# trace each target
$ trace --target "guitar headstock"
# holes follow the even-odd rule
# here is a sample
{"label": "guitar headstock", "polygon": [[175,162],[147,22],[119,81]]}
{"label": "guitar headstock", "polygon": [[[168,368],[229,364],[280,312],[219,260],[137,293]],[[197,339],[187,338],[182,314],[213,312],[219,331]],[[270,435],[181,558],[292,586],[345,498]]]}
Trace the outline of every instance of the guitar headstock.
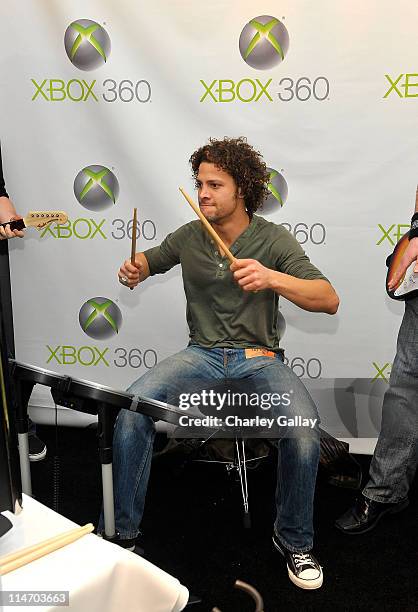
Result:
{"label": "guitar headstock", "polygon": [[68,216],[65,212],[61,211],[31,211],[24,218],[25,225],[34,227],[39,230],[43,229],[48,223],[64,224],[68,221]]}

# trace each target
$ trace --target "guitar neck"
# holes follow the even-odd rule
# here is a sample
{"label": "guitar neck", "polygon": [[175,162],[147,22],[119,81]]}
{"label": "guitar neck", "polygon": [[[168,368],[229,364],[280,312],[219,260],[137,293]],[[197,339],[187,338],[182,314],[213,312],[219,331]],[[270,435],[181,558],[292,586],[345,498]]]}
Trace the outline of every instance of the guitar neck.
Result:
{"label": "guitar neck", "polygon": [[10,221],[0,224],[1,227],[8,227],[12,230],[21,230],[28,227],[33,227],[39,230],[43,229],[47,225],[51,223],[62,224],[66,223],[68,220],[68,215],[62,211],[30,211],[26,216],[20,219]]}
{"label": "guitar neck", "polygon": [[26,227],[25,220],[25,219],[17,219],[19,220],[15,220],[0,224],[0,227],[9,227],[11,231],[17,230],[21,230],[25,228]]}

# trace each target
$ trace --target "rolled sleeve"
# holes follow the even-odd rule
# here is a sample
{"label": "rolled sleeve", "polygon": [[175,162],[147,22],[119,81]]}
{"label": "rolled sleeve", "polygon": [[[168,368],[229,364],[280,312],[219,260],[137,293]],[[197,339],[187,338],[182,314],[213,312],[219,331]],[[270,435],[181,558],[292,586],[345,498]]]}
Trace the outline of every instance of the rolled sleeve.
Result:
{"label": "rolled sleeve", "polygon": [[287,233],[285,241],[286,243],[286,248],[281,247],[281,251],[276,261],[276,270],[300,279],[311,280],[321,279],[330,282],[311,261],[297,241],[290,233]]}
{"label": "rolled sleeve", "polygon": [[150,275],[161,274],[166,272],[176,265],[180,263],[180,256],[182,248],[187,240],[187,231],[188,225],[181,227],[174,232],[167,235],[166,237],[160,245],[147,250],[143,253],[146,258],[147,259],[150,271]]}

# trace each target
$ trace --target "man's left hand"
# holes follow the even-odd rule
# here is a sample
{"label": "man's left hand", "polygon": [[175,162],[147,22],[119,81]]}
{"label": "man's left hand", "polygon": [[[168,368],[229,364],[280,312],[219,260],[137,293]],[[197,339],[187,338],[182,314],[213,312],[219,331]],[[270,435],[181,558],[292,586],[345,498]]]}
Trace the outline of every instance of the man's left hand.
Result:
{"label": "man's left hand", "polygon": [[[4,226],[6,227],[0,227],[0,240],[13,238],[16,237],[23,237],[25,233],[21,230],[11,230],[9,225]],[[16,215],[9,218],[8,221],[12,221],[17,220],[23,218],[20,216]]]}
{"label": "man's left hand", "polygon": [[414,268],[414,272],[418,274],[418,237],[412,239],[406,249],[403,255],[397,268],[391,277],[388,281],[388,287],[390,291],[396,288],[410,265],[415,259],[416,263]]}
{"label": "man's left hand", "polygon": [[230,269],[232,271],[234,278],[244,291],[255,292],[265,289],[271,288],[271,278],[272,270],[264,266],[256,260],[252,259],[238,259],[233,263],[231,264]]}

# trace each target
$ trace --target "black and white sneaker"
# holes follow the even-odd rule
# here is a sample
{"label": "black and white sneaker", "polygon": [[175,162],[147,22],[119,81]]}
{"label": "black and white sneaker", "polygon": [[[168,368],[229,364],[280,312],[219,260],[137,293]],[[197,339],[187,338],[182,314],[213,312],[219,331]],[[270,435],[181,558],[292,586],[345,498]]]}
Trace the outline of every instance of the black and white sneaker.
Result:
{"label": "black and white sneaker", "polygon": [[142,546],[137,543],[137,538],[129,539],[122,539],[117,531],[115,536],[111,538],[107,537],[100,533],[97,533],[98,537],[103,537],[107,540],[129,551],[134,552],[140,556],[144,556],[144,550]]}
{"label": "black and white sneaker", "polygon": [[44,442],[37,437],[35,433],[28,433],[29,460],[32,462],[40,461],[44,459],[47,453],[47,448]]}
{"label": "black and white sneaker", "polygon": [[275,533],[273,533],[273,543],[275,547],[286,559],[289,577],[292,582],[297,586],[303,589],[316,589],[321,587],[323,582],[323,575],[322,568],[312,553],[312,551],[304,552],[292,552],[287,550],[281,543]]}

